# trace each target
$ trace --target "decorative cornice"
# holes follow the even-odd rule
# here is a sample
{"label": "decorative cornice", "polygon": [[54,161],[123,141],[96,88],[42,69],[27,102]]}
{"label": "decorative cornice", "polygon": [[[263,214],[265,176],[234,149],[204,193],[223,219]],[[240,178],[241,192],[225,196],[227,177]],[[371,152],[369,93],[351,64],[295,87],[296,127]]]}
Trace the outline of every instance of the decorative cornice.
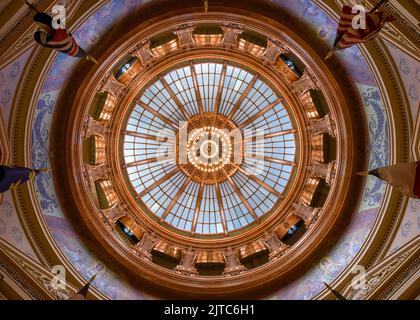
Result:
{"label": "decorative cornice", "polygon": [[[387,294],[394,285],[397,279],[401,279],[404,273],[401,269],[408,263],[409,263],[408,269],[414,268],[418,269],[420,260],[419,256],[420,250],[420,240],[416,240],[405,246],[393,254],[389,257],[368,269],[367,272],[357,279],[353,279],[353,282],[342,292],[346,297],[353,300],[374,299]],[[388,284],[389,282],[388,289],[384,289],[383,286]]]}
{"label": "decorative cornice", "polygon": [[57,276],[43,266],[37,263],[14,248],[2,239],[0,239],[0,269],[7,274],[10,278],[14,280],[18,287],[20,287],[35,300],[53,299],[60,300],[66,300],[72,295],[79,291],[64,280],[62,284],[59,283]]}

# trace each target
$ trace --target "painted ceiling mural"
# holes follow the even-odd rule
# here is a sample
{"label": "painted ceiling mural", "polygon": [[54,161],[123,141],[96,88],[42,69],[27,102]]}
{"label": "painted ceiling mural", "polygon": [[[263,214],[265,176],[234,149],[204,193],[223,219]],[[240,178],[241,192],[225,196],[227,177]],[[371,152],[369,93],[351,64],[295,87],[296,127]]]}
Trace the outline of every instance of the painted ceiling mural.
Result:
{"label": "painted ceiling mural", "polygon": [[407,91],[411,108],[413,124],[420,116],[420,110],[419,106],[420,102],[420,69],[418,61],[404,53],[399,49],[392,44],[387,42],[385,42],[398,68],[400,75],[405,87],[406,93]]}
{"label": "painted ceiling mural", "polygon": [[[110,299],[152,299],[153,297],[137,289],[133,283],[132,279],[128,279],[97,253],[90,250],[88,241],[72,227],[61,208],[56,196],[52,178],[49,174],[37,176],[35,186],[38,200],[46,221],[57,244],[72,265],[87,279],[94,274],[99,273],[93,285]],[[324,289],[322,281],[332,282],[340,275],[357,255],[366,240],[378,214],[386,186],[376,178],[368,177],[359,210],[355,212],[345,230],[336,235],[331,247],[326,250],[323,257],[310,267],[301,278],[272,294],[268,299],[312,299]],[[358,90],[364,104],[369,131],[369,169],[387,165],[388,153],[387,118],[379,90],[372,73],[358,48],[354,47],[338,54]],[[50,143],[50,128],[56,101],[77,61],[62,54],[58,54],[43,84],[34,116],[32,151],[32,167],[50,167],[49,151]],[[112,26],[121,22],[123,17],[134,10],[138,10],[147,1],[123,0],[114,0],[108,2],[94,14],[77,27],[72,29],[81,46],[88,49],[103,37]],[[334,40],[337,23],[320,8],[308,0],[287,1],[283,0],[274,0],[273,2],[290,15],[299,19],[317,38],[323,45],[330,46]],[[415,207],[414,212],[418,219],[418,202],[408,204]],[[27,57],[21,56],[23,63]],[[0,92],[5,87],[0,84]],[[4,211],[4,205],[0,207]]]}

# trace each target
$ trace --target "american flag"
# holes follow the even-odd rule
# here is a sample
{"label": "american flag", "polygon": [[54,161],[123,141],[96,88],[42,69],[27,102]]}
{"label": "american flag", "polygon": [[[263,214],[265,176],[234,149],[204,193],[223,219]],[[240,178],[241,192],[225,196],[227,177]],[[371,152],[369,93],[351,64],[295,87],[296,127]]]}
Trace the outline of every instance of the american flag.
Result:
{"label": "american flag", "polygon": [[342,12],[337,33],[336,42],[333,46],[337,49],[344,49],[360,43],[364,43],[374,38],[381,30],[387,21],[388,22],[392,21],[396,19],[391,16],[383,11],[379,11],[366,14],[366,28],[361,28],[357,29],[353,28],[352,23],[357,14],[352,12],[352,7],[348,6],[344,6]]}
{"label": "american flag", "polygon": [[349,6],[344,6],[341,14],[338,28],[332,51],[326,56],[325,60],[331,57],[335,51],[345,49],[357,44],[365,43],[374,38],[381,30],[384,26],[386,22],[390,22],[395,20],[395,17],[383,10],[376,10],[386,2],[386,0],[381,0],[370,12],[366,13],[366,28],[354,28],[353,23],[353,19],[361,13],[356,10],[353,13],[353,8]]}

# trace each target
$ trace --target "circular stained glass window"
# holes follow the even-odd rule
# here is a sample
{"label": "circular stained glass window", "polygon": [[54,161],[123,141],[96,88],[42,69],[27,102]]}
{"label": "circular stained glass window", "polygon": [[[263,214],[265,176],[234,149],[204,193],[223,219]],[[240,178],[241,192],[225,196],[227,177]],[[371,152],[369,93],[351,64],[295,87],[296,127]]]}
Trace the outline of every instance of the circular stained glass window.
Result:
{"label": "circular stained glass window", "polygon": [[206,235],[229,234],[259,221],[282,200],[296,165],[295,131],[282,97],[259,75],[225,62],[189,63],[161,75],[145,88],[133,104],[124,133],[123,155],[124,167],[131,185],[140,200],[160,222],[189,233]]}

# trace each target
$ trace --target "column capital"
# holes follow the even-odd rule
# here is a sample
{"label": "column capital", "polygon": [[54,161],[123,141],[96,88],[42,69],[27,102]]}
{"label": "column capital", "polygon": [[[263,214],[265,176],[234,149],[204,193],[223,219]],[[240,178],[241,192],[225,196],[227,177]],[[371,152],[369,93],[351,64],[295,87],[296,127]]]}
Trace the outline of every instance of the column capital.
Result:
{"label": "column capital", "polygon": [[150,48],[150,41],[149,39],[145,39],[130,51],[130,54],[136,56],[140,61],[143,66],[146,66],[151,64],[156,57],[154,55],[151,51]]}
{"label": "column capital", "polygon": [[109,72],[100,83],[98,90],[101,93],[105,93],[107,92],[113,94],[116,98],[120,97],[123,93],[123,92],[125,85],[117,81],[113,73]]}
{"label": "column capital", "polygon": [[330,114],[326,114],[323,118],[315,120],[310,120],[310,124],[308,127],[308,129],[312,135],[316,135],[326,133],[333,137],[336,137],[337,131],[336,125],[334,117]]}
{"label": "column capital", "polygon": [[195,23],[189,23],[187,24],[179,25],[173,29],[173,33],[178,36],[180,45],[182,47],[186,47],[188,51],[190,47],[195,45],[195,42],[193,37],[193,33],[196,27]]}
{"label": "column capital", "polygon": [[267,47],[261,58],[262,58],[264,64],[273,65],[274,65],[277,59],[280,55],[288,52],[288,49],[282,44],[277,40],[269,37],[267,40]]}
{"label": "column capital", "polygon": [[241,25],[233,23],[222,22],[220,26],[221,26],[222,29],[224,34],[223,38],[221,42],[221,45],[225,47],[226,49],[232,47],[230,46],[234,46],[239,35],[242,34],[245,29],[245,27]]}
{"label": "column capital", "polygon": [[182,258],[180,264],[174,269],[175,273],[176,273],[188,276],[196,276],[198,275],[198,271],[195,267],[195,261],[196,255],[195,251],[191,248],[186,249],[188,250],[183,250]]}
{"label": "column capital", "polygon": [[223,273],[224,276],[230,276],[237,275],[242,273],[246,270],[245,266],[244,266],[240,263],[238,254],[238,250],[237,250],[230,247],[224,252],[225,263],[226,261],[226,266]]}
{"label": "column capital", "polygon": [[270,251],[269,258],[271,260],[275,260],[279,258],[285,254],[288,250],[290,247],[282,242],[278,237],[276,233],[272,232],[267,234],[264,241]]}
{"label": "column capital", "polygon": [[84,119],[83,128],[83,138],[86,138],[92,135],[94,135],[104,137],[108,134],[110,130],[108,128],[105,122],[101,122],[96,120],[92,117],[90,115],[86,115]]}
{"label": "column capital", "polygon": [[294,93],[300,96],[301,96],[307,92],[307,91],[317,89],[319,88],[319,82],[315,76],[307,69],[305,69],[301,78],[296,81],[292,83],[293,89],[292,89]]}

